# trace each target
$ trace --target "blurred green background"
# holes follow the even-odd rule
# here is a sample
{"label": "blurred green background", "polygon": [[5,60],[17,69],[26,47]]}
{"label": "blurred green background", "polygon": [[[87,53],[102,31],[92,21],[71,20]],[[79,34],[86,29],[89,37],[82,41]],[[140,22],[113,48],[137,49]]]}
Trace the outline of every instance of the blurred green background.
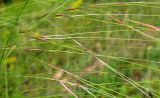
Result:
{"label": "blurred green background", "polygon": [[160,4],[159,0],[79,0],[1,0],[0,3],[0,77],[0,98],[77,98],[153,98],[160,98],[160,28]]}

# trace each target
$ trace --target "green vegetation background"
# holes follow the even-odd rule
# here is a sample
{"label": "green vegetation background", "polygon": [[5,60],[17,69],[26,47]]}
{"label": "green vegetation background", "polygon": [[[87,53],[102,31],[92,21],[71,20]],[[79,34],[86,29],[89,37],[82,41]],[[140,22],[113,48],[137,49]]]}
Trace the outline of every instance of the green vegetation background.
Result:
{"label": "green vegetation background", "polygon": [[160,20],[160,4],[159,0],[135,0],[131,2],[131,0],[14,0],[10,3],[4,4],[2,0],[0,2],[0,98],[72,98],[76,97],[83,98],[138,98],[160,98]]}

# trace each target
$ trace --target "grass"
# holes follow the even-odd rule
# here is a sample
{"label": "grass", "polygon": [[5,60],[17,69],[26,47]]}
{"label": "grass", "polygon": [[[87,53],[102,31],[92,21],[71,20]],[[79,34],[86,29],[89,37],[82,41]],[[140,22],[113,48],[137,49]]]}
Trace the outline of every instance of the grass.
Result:
{"label": "grass", "polygon": [[106,2],[106,0],[98,0],[96,3],[90,0],[77,1],[69,0],[47,0],[43,1],[33,0],[17,0],[8,5],[1,4],[0,13],[0,31],[1,29],[0,42],[0,97],[5,98],[64,98],[111,98],[159,98],[160,96],[159,92],[160,88],[160,65],[160,57],[159,53],[160,47],[159,41],[160,36],[159,17],[160,2],[157,0],[148,0],[136,2],[130,2],[126,0],[117,1],[113,0]]}

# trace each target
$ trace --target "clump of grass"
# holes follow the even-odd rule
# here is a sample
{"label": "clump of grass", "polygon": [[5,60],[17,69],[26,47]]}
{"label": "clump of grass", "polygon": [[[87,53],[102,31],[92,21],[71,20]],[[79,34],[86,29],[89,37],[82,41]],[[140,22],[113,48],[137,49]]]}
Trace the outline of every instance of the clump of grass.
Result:
{"label": "clump of grass", "polygon": [[75,1],[69,0],[49,0],[43,1],[31,0],[27,0],[23,2],[18,2],[4,6],[0,10],[0,18],[1,22],[0,26],[2,33],[0,37],[0,56],[1,54],[0,62],[1,66],[0,69],[0,89],[0,97],[8,98],[29,97],[33,98],[36,97],[41,98],[52,97],[57,98],[61,97],[90,98],[103,97],[111,98],[116,97],[125,98],[123,97],[132,98],[141,98],[145,97],[150,98],[156,98],[160,97],[159,92],[160,89],[159,84],[159,59],[160,57],[158,53],[159,49],[159,11],[159,2],[155,0],[143,2],[129,2],[125,0],[122,2],[116,2],[113,0],[109,2],[102,0],[95,2],[80,0]]}

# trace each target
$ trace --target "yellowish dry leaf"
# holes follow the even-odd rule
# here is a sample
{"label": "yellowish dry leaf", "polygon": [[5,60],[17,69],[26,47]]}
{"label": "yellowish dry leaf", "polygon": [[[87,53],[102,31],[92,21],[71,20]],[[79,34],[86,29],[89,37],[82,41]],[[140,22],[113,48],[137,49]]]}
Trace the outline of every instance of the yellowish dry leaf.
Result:
{"label": "yellowish dry leaf", "polygon": [[84,0],[76,0],[71,4],[71,8],[78,8],[81,4],[83,1]]}

